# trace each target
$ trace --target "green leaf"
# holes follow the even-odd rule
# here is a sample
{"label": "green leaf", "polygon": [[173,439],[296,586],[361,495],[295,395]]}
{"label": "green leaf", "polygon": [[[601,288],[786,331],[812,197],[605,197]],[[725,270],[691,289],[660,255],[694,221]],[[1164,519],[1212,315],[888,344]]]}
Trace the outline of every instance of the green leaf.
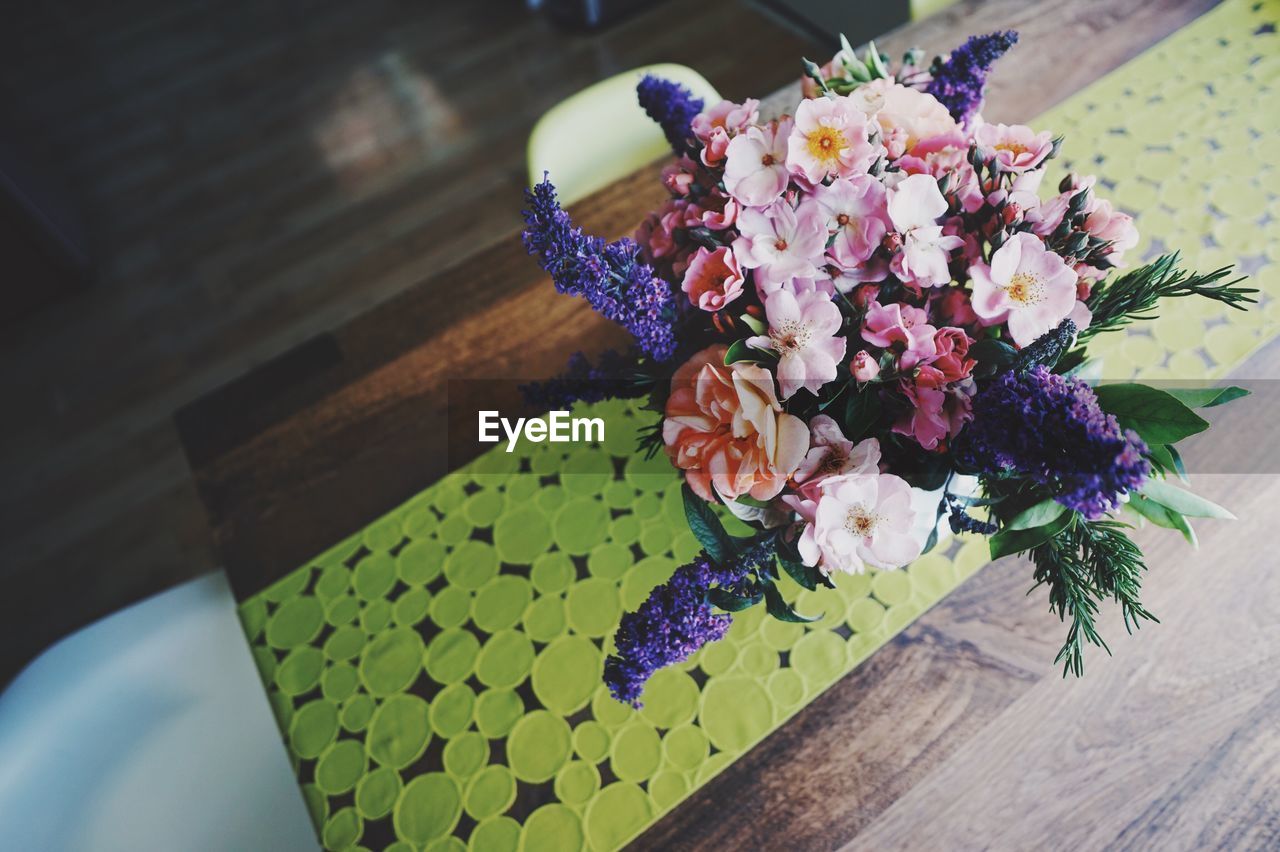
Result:
{"label": "green leaf", "polygon": [[1217,388],[1200,388],[1196,389],[1178,388],[1168,388],[1167,392],[1188,406],[1194,408],[1208,408],[1224,404],[1249,395],[1249,390],[1235,386]]}
{"label": "green leaf", "polygon": [[767,583],[764,588],[764,596],[768,614],[780,621],[795,623],[810,623],[820,620],[823,616],[807,616],[799,614],[783,598],[775,584]]}
{"label": "green leaf", "polygon": [[939,500],[933,524],[920,553],[925,554],[931,552],[937,544],[939,536],[939,524],[948,507],[948,502],[945,497]]}
{"label": "green leaf", "polygon": [[733,545],[720,520],[707,502],[695,494],[686,483],[682,488],[685,512],[688,524],[712,562],[719,564],[726,563],[733,553]]}
{"label": "green leaf", "polygon": [[868,43],[866,63],[868,70],[874,79],[884,79],[890,76],[889,72],[884,63],[879,53],[874,41]]}
{"label": "green leaf", "polygon": [[776,354],[769,350],[764,350],[749,346],[746,339],[738,339],[731,344],[726,352],[724,362],[726,366],[739,362],[747,361],[756,362],[769,362],[777,359]]}
{"label": "green leaf", "polygon": [[878,419],[881,412],[879,395],[874,386],[870,386],[858,393],[850,395],[846,404],[844,422],[846,438],[855,442],[859,441]]}
{"label": "green leaf", "polygon": [[1171,516],[1177,526],[1176,528],[1181,532],[1186,540],[1190,543],[1192,547],[1198,549],[1198,539],[1190,523],[1185,516],[1171,511]]}
{"label": "green leaf", "polygon": [[1166,473],[1171,472],[1175,470],[1175,463],[1171,445],[1154,444],[1148,446],[1147,456],[1155,468],[1160,471]]}
{"label": "green leaf", "polygon": [[1165,447],[1168,451],[1173,461],[1174,469],[1177,473],[1178,477],[1184,482],[1189,482],[1189,480],[1186,469],[1179,451],[1172,444]]}
{"label": "green leaf", "polygon": [[743,313],[738,319],[742,322],[756,334],[761,335],[765,333],[767,328],[763,322],[747,313]]}
{"label": "green leaf", "polygon": [[1140,494],[1130,494],[1130,500],[1124,505],[1135,514],[1158,526],[1169,529],[1178,529],[1178,525],[1173,517],[1175,513],[1166,507]]}
{"label": "green leaf", "polygon": [[972,345],[969,350],[969,356],[977,360],[980,365],[993,367],[998,369],[1010,366],[1014,361],[1017,355],[1017,350],[1006,342],[992,338],[985,338]]}
{"label": "green leaf", "polygon": [[1197,415],[1181,401],[1165,391],[1139,384],[1126,383],[1104,385],[1096,388],[1097,399],[1103,410],[1116,416],[1122,427],[1134,429],[1148,444],[1171,444],[1207,429],[1210,424]]}
{"label": "green leaf", "polygon": [[1046,525],[1029,529],[1004,530],[992,536],[989,540],[990,555],[993,560],[1008,555],[1028,550],[1054,537],[1071,526],[1077,514],[1072,511],[1068,511]]}
{"label": "green leaf", "polygon": [[708,589],[707,600],[715,606],[727,612],[737,612],[748,608],[760,602],[763,594],[758,593],[751,597],[736,594],[720,587]]}
{"label": "green leaf", "polygon": [[798,584],[808,590],[814,590],[825,577],[816,566],[809,566],[801,561],[779,557],[778,562],[786,573]]}
{"label": "green leaf", "polygon": [[1052,499],[1048,499],[1032,506],[1019,513],[1006,524],[1004,528],[1008,530],[1028,530],[1046,526],[1054,522],[1063,514],[1071,510]]}
{"label": "green leaf", "polygon": [[1204,498],[1160,480],[1152,479],[1146,482],[1140,490],[1140,494],[1171,510],[1185,516],[1235,520],[1236,516],[1228,510]]}

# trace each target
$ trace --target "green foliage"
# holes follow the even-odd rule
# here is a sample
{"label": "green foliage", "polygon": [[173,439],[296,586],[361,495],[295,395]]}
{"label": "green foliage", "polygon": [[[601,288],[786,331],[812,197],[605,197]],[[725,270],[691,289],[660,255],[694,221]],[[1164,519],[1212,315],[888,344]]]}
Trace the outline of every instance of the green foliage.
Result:
{"label": "green foliage", "polygon": [[849,395],[844,414],[844,433],[849,440],[856,442],[862,439],[880,417],[881,405],[878,390],[874,385],[869,385],[859,392]]}
{"label": "green foliage", "polygon": [[1235,516],[1228,510],[1219,505],[1197,495],[1158,479],[1151,479],[1140,488],[1140,493],[1147,498],[1183,516],[1198,517],[1234,520]]}
{"label": "green foliage", "polygon": [[777,361],[777,355],[773,351],[760,349],[748,345],[745,339],[737,339],[728,347],[724,360],[725,366],[740,362],[772,363]]}
{"label": "green foliage", "polygon": [[1136,321],[1153,319],[1160,299],[1192,296],[1199,296],[1221,302],[1229,307],[1244,310],[1246,304],[1256,303],[1257,289],[1236,286],[1243,278],[1221,283],[1231,273],[1231,267],[1221,268],[1207,274],[1189,273],[1179,267],[1179,256],[1176,252],[1161,257],[1152,263],[1095,285],[1086,303],[1093,316],[1088,328],[1080,332],[1078,341],[1082,346],[1099,333],[1116,330]]}
{"label": "green foliage", "polygon": [[685,513],[689,526],[711,561],[717,564],[725,564],[734,552],[734,543],[723,527],[721,522],[707,502],[693,492],[686,483],[682,488]]}
{"label": "green foliage", "polygon": [[781,593],[773,583],[769,582],[764,585],[764,594],[767,611],[769,615],[780,621],[795,623],[810,623],[821,619],[823,615],[813,616],[807,616],[799,614],[783,598]]}
{"label": "green foliage", "polygon": [[1140,384],[1124,383],[1099,386],[1096,390],[1098,401],[1103,410],[1116,416],[1121,426],[1135,431],[1149,444],[1171,444],[1207,429],[1210,424],[1197,415],[1183,402],[1168,392]]}
{"label": "green foliage", "polygon": [[763,596],[763,592],[757,591],[751,595],[740,595],[720,587],[709,589],[707,596],[707,600],[717,607],[727,612],[736,612],[746,609],[759,603]]}
{"label": "green foliage", "polygon": [[1085,646],[1090,644],[1111,651],[1096,629],[1095,618],[1102,602],[1110,598],[1121,606],[1126,628],[1130,632],[1139,627],[1142,621],[1159,621],[1139,602],[1142,574],[1146,570],[1141,551],[1125,532],[1126,525],[1111,520],[1089,521],[1082,520],[1030,549],[1030,557],[1035,567],[1033,590],[1042,585],[1048,588],[1050,610],[1065,621],[1070,620],[1067,637],[1055,661],[1063,664],[1065,674],[1083,675]]}
{"label": "green foliage", "polygon": [[1012,554],[1026,551],[1053,539],[1071,528],[1078,518],[1078,514],[1064,508],[1062,512],[1051,520],[1038,526],[1020,529],[1004,529],[989,538],[990,555],[993,560]]}
{"label": "green foliage", "polygon": [[1191,408],[1206,408],[1221,405],[1249,395],[1251,391],[1235,386],[1217,388],[1197,388],[1193,389],[1177,388],[1168,388],[1167,392]]}

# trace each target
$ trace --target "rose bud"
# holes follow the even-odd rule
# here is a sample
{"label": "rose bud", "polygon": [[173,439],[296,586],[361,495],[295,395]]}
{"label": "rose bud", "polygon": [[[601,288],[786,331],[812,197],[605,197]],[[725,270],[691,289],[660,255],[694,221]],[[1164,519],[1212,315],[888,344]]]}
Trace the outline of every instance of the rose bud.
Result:
{"label": "rose bud", "polygon": [[866,350],[862,350],[854,354],[850,362],[851,373],[856,381],[863,383],[873,380],[878,376],[880,369],[878,361]]}

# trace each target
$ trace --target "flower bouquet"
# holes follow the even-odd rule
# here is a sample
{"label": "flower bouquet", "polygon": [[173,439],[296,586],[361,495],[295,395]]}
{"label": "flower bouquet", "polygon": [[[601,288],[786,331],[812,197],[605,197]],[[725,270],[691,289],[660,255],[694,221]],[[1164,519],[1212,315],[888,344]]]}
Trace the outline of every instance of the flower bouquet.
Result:
{"label": "flower bouquet", "polygon": [[[783,571],[806,589],[832,585],[832,573],[900,569],[935,545],[940,525],[989,537],[992,558],[1026,552],[1053,611],[1070,626],[1057,662],[1079,675],[1086,644],[1103,646],[1093,618],[1106,598],[1119,603],[1129,628],[1154,618],[1139,601],[1144,556],[1126,532],[1137,518],[1193,536],[1187,517],[1231,517],[1225,510],[1171,483],[1183,470],[1176,443],[1209,426],[1194,410],[1243,396],[1241,389],[1164,390],[1137,384],[1088,384],[1090,339],[1152,316],[1161,299],[1198,295],[1242,310],[1256,292],[1228,280],[1228,267],[1200,275],[1180,270],[1176,253],[1124,272],[1126,255],[1139,241],[1132,219],[1098,194],[1093,178],[1068,175],[1048,194],[1041,182],[1062,141],[1043,130],[985,122],[980,115],[986,76],[1018,36],[1002,32],[974,38],[926,66],[915,49],[896,68],[871,45],[862,58],[847,44],[823,67],[807,61],[802,98],[791,113],[765,121],[756,100],[705,105],[676,84],[647,76],[638,86],[639,102],[664,130],[675,156],[661,176],[671,197],[644,221],[633,240],[607,242],[574,228],[547,177],[527,193],[525,244],[563,293],[582,296],[633,335],[633,347],[591,360],[575,354],[565,376],[525,388],[531,399],[549,408],[610,397],[646,397],[656,421],[642,441],[648,452],[664,451],[684,477],[686,515],[704,550],[621,621],[603,676],[616,699],[637,706],[647,677],[726,634],[733,612],[762,603],[775,619],[809,622],[786,601],[776,585]],[[729,536],[720,521],[724,510],[749,524],[752,536]]]}

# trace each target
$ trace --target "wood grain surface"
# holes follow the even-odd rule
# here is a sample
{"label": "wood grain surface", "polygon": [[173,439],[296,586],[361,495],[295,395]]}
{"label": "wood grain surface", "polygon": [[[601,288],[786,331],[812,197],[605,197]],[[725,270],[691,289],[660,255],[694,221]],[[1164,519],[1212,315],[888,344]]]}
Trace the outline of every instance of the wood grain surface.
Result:
{"label": "wood grain surface", "polygon": [[[130,0],[123,5],[57,0],[50,3],[8,4],[0,34],[0,80],[4,133],[46,154],[84,215],[98,284],[7,327],[0,337],[0,523],[0,687],[43,647],[78,627],[220,564],[173,420],[174,410],[369,309],[510,235],[519,226],[527,134],[543,111],[593,81],[659,60],[697,66],[718,89],[735,99],[776,88],[792,78],[795,58],[816,48],[741,0],[666,0],[599,34],[565,34],[518,0],[487,3],[408,0],[291,0],[285,3]],[[292,375],[275,371],[265,380],[290,387]]]}

